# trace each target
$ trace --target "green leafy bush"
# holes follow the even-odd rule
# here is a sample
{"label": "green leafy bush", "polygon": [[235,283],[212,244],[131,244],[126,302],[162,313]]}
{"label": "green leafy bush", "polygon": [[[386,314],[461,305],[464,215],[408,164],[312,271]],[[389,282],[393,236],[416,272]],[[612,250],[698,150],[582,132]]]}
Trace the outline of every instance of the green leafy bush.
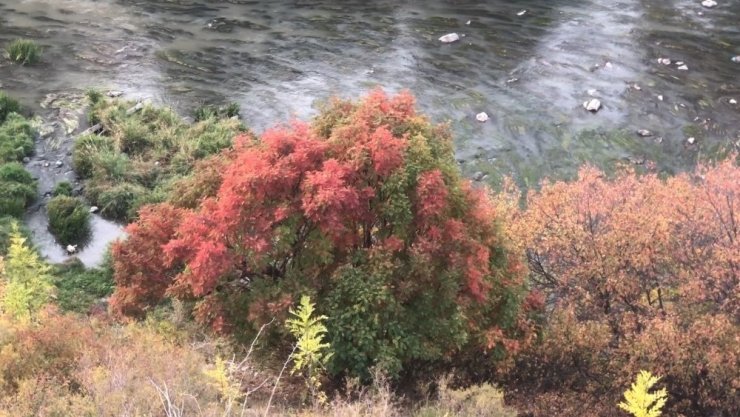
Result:
{"label": "green leafy bush", "polygon": [[8,115],[12,113],[19,113],[21,109],[20,104],[18,101],[9,96],[5,92],[0,91],[0,124],[4,123]]}
{"label": "green leafy bush", "polygon": [[30,155],[33,151],[33,131],[31,126],[25,118],[15,113],[10,113],[6,118],[4,123],[0,127],[0,162],[20,161],[24,157]]}
{"label": "green leafy bush", "polygon": [[59,242],[64,245],[80,243],[88,237],[90,232],[90,217],[89,208],[79,199],[62,195],[53,198],[47,205],[47,209],[49,220],[49,229]]}
{"label": "green leafy bush", "polygon": [[40,60],[42,51],[41,47],[34,41],[26,39],[16,39],[9,44],[6,48],[6,51],[9,59],[15,63],[22,65],[32,65]]}
{"label": "green leafy bush", "polygon": [[73,188],[71,184],[66,181],[62,181],[64,182],[57,183],[54,188],[52,192],[52,195],[56,197],[57,196],[72,196],[73,192]]}

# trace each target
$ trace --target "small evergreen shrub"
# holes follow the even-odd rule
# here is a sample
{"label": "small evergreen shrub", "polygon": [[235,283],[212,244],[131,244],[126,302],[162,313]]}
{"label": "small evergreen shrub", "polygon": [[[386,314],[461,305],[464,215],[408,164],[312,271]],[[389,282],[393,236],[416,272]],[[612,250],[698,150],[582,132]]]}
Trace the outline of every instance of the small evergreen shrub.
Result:
{"label": "small evergreen shrub", "polygon": [[36,42],[26,39],[16,39],[9,44],[5,49],[10,60],[17,64],[24,65],[31,65],[39,61],[41,57],[42,49]]}
{"label": "small evergreen shrub", "polygon": [[12,113],[19,113],[21,109],[19,102],[0,90],[0,124],[4,123],[8,115]]}
{"label": "small evergreen shrub", "polygon": [[55,185],[55,186],[52,192],[52,196],[67,196],[71,197],[73,193],[73,188],[71,184],[67,181],[63,181]]}
{"label": "small evergreen shrub", "polygon": [[6,116],[4,123],[0,127],[0,162],[19,161],[33,152],[33,131],[31,126],[25,118],[15,113],[12,113]]}
{"label": "small evergreen shrub", "polygon": [[89,236],[90,230],[90,217],[89,208],[79,199],[67,196],[56,196],[47,204],[47,209],[49,220],[49,228],[60,243],[64,245],[80,243]]}

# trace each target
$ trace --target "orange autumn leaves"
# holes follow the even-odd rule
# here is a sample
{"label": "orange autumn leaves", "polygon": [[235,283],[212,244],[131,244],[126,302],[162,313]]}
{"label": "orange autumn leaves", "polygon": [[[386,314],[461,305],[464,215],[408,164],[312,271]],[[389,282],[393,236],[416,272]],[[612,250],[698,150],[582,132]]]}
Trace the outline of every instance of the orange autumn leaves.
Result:
{"label": "orange autumn leaves", "polygon": [[500,211],[508,213],[507,232],[527,256],[536,291],[541,292],[549,305],[545,342],[527,357],[530,366],[546,369],[544,380],[552,379],[572,388],[582,386],[584,373],[595,379],[590,389],[611,389],[616,394],[632,375],[644,367],[664,376],[674,400],[670,405],[674,410],[690,414],[729,410],[738,411],[740,345],[739,341],[740,293],[737,288],[740,276],[740,170],[732,158],[713,166],[701,166],[694,172],[663,179],[654,174],[638,175],[629,170],[620,171],[612,179],[593,167],[584,167],[575,182],[545,182],[540,190],[529,192],[526,211],[515,208],[516,193],[498,196]]}

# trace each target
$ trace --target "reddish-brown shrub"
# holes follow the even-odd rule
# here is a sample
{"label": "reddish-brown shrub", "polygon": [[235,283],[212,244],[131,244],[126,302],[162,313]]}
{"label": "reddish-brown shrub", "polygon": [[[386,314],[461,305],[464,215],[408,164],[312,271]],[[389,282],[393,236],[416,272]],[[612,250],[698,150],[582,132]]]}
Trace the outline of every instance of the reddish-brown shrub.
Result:
{"label": "reddish-brown shrub", "polygon": [[548,314],[543,343],[520,359],[519,382],[537,385],[543,392],[562,390],[594,394],[602,403],[615,404],[631,379],[642,368],[662,376],[670,394],[669,415],[680,411],[688,415],[738,415],[740,411],[740,326],[740,300],[738,288],[740,272],[740,170],[732,159],[713,166],[700,167],[694,174],[682,174],[664,181],[654,174],[640,175],[624,170],[611,179],[595,168],[583,167],[576,182],[544,183],[541,190],[529,193],[526,211],[513,210],[515,197],[500,206],[510,214],[509,234],[526,250],[534,281],[546,300]]}

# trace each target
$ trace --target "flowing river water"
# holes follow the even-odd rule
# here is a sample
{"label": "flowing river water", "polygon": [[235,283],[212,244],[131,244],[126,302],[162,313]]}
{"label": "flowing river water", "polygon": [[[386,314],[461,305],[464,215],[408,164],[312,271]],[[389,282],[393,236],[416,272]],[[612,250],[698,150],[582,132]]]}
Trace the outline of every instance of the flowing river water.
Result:
{"label": "flowing river water", "polygon": [[[121,90],[128,99],[149,99],[187,114],[200,104],[240,103],[243,122],[258,132],[292,117],[309,118],[321,101],[333,96],[356,97],[379,85],[390,91],[409,89],[417,96],[419,108],[437,122],[449,122],[455,134],[457,157],[466,175],[495,185],[503,175],[513,174],[522,186],[530,186],[543,177],[571,178],[581,163],[588,162],[605,167],[620,161],[638,164],[653,161],[662,172],[673,173],[695,165],[697,158],[740,146],[740,56],[740,5],[740,0],[718,0],[716,8],[703,8],[699,0],[417,0],[222,0],[0,0],[0,45],[18,37],[32,38],[44,47],[43,63],[33,67],[19,67],[0,61],[0,86],[43,117],[60,110],[49,104],[58,95],[81,92],[90,87]],[[37,154],[27,166],[39,179],[42,196],[59,180],[74,178],[69,166],[69,143],[75,132],[56,132],[49,140],[39,139]],[[43,201],[27,217],[36,244],[51,261],[61,261],[67,256],[46,231]],[[98,262],[107,242],[121,233],[118,226],[95,217],[93,242],[79,256],[89,266]],[[597,113],[586,112],[582,102],[597,97],[604,107]],[[443,44],[437,38],[453,31],[463,36],[458,42]],[[474,116],[485,111],[491,120],[480,124]],[[648,129],[653,136],[636,135],[637,129]]]}

